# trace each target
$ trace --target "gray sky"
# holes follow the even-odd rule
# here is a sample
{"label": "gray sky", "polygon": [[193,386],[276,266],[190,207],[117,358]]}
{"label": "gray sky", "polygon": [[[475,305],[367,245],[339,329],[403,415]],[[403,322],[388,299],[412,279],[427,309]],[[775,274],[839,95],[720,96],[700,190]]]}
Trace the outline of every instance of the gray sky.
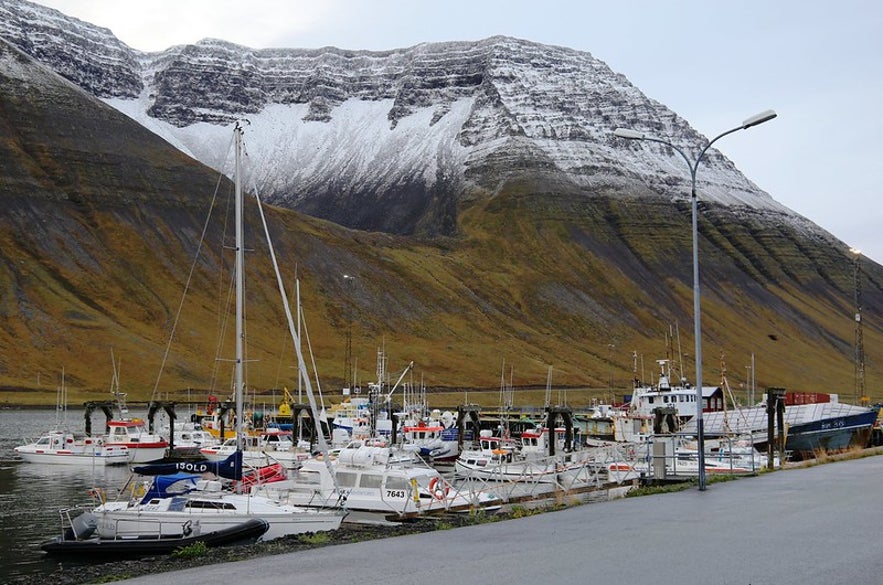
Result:
{"label": "gray sky", "polygon": [[130,47],[151,52],[211,36],[255,48],[278,47],[315,48],[329,46],[351,49],[383,50],[436,41],[476,40],[499,34],[591,52],[651,97],[671,108],[709,138],[766,109],[775,109],[780,117],[759,127],[728,136],[715,145],[760,188],[877,262],[883,262],[883,204],[877,202],[883,180],[883,3],[876,0],[632,0],[326,0],[38,0],[73,17],[108,28]]}

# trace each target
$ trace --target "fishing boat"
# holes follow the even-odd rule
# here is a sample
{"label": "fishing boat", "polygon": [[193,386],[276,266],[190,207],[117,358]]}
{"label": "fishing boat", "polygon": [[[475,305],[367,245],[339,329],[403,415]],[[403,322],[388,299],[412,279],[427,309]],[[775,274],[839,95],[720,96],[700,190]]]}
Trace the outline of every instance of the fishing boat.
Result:
{"label": "fishing boat", "polygon": [[[672,383],[669,360],[661,359],[656,361],[660,368],[657,385],[643,385],[636,383],[630,400],[629,409],[631,413],[643,416],[652,416],[655,410],[659,408],[674,408],[680,420],[685,421],[696,415],[697,409],[697,389],[687,382],[685,378],[681,378],[680,383]],[[717,386],[702,386],[703,411],[722,411],[724,407],[724,397],[722,388]]]}
{"label": "fishing boat", "polygon": [[351,396],[331,409],[330,415],[331,423],[331,446],[335,448],[346,447],[351,441],[378,438],[387,441],[393,440],[393,418],[391,410],[391,397],[400,386],[407,373],[412,370],[415,362],[410,362],[403,370],[395,383],[390,385],[387,381],[387,357],[383,349],[377,351],[377,381],[369,383],[367,396]]}
{"label": "fishing boat", "polygon": [[91,416],[94,409],[98,408],[102,410],[107,418],[106,425],[106,433],[101,439],[105,445],[127,447],[130,463],[142,463],[160,460],[168,455],[169,443],[164,437],[149,430],[147,423],[143,419],[131,416],[126,401],[127,393],[120,391],[120,364],[111,351],[111,358],[113,371],[110,391],[114,398],[113,403],[87,403],[85,415],[87,423],[86,433],[91,435]]}
{"label": "fishing boat", "polygon": [[[878,417],[878,409],[840,403],[838,395],[812,393],[815,402],[804,403],[786,393],[783,420],[785,427],[785,451],[795,458],[813,457],[822,452],[831,452],[843,450],[852,446],[865,447],[869,442],[872,429]],[[704,413],[703,418],[703,430],[706,437],[725,436],[729,433],[747,434],[753,437],[755,445],[762,450],[766,448],[769,416],[765,404],[726,412]],[[683,429],[686,433],[695,432],[695,422],[688,422]]]}
{"label": "fishing boat", "polygon": [[30,443],[15,447],[14,451],[26,462],[30,463],[93,466],[122,465],[129,463],[130,457],[128,448],[124,445],[105,444],[103,438],[82,437],[78,438],[72,433],[59,430],[52,430]]}
{"label": "fishing boat", "polygon": [[162,459],[168,454],[169,442],[158,434],[150,433],[144,420],[139,418],[127,418],[107,421],[108,433],[103,437],[103,441],[106,446],[126,447],[130,463],[143,463]]}
{"label": "fishing boat", "polygon": [[422,457],[435,461],[436,454],[440,460],[456,457],[457,446],[452,447],[443,441],[442,436],[445,427],[433,421],[427,421],[422,418],[415,423],[403,425],[402,430],[402,447],[407,450],[413,450]]}
{"label": "fishing boat", "polygon": [[[210,433],[192,422],[174,423],[174,444],[170,447],[169,456],[175,459],[200,458],[202,457],[200,450],[207,447],[214,446],[219,444],[219,440]],[[162,432],[160,433],[163,438],[170,438],[171,430],[168,435]]]}
{"label": "fishing boat", "polygon": [[331,452],[331,457],[318,456],[308,459],[286,480],[260,486],[252,491],[299,506],[313,507],[343,506],[348,510],[347,523],[371,523],[402,520],[429,514],[483,509],[494,510],[499,509],[499,500],[494,496],[478,491],[459,489],[444,478],[440,472],[409,452],[382,444],[379,439],[354,441],[345,447]]}
{"label": "fishing boat", "polygon": [[513,440],[493,435],[491,430],[481,430],[477,445],[470,448],[464,448],[455,461],[455,472],[457,477],[497,481],[535,483],[570,484],[582,477],[586,479],[592,477],[596,454],[593,449],[579,449],[567,450],[551,456],[545,448],[543,437],[548,437],[548,431],[527,432],[528,438],[534,445],[526,451]]}
{"label": "fishing boat", "polygon": [[[308,441],[300,441],[295,445],[291,431],[274,428],[270,428],[255,436],[247,435],[241,439],[241,447],[244,463],[252,467],[259,467],[279,464],[288,469],[297,469],[304,461],[310,457],[310,445]],[[239,442],[236,437],[227,439],[221,444],[201,448],[198,453],[204,458],[210,461],[222,461],[236,451]]]}
{"label": "fishing boat", "polygon": [[68,430],[67,415],[67,394],[64,370],[62,368],[61,383],[57,390],[55,414],[56,418],[54,427],[35,440],[13,448],[15,452],[24,462],[31,463],[59,465],[92,466],[123,465],[129,462],[130,454],[125,446],[107,445],[102,437],[78,436]]}

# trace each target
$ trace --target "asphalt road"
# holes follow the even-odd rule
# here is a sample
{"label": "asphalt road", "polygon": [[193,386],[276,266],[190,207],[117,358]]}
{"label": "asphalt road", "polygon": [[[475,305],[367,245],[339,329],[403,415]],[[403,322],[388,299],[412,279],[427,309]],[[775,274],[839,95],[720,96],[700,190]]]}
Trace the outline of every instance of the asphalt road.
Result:
{"label": "asphalt road", "polygon": [[240,583],[255,585],[287,583],[344,585],[349,584],[519,584],[544,585],[562,583],[597,584],[739,584],[744,585],[883,584],[883,455],[804,468],[792,469],[710,486],[703,493],[694,488],[680,492],[585,505],[516,520],[324,548],[135,578],[124,583],[135,585],[167,585],[171,583]]}

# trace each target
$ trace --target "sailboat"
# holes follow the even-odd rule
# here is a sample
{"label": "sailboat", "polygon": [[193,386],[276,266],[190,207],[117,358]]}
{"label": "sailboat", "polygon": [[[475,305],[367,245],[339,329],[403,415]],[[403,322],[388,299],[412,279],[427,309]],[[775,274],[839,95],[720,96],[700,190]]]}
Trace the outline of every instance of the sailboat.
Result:
{"label": "sailboat", "polygon": [[[97,538],[109,541],[118,541],[122,539],[177,538],[188,536],[197,530],[203,533],[225,530],[257,518],[267,521],[269,526],[259,539],[268,540],[292,534],[333,530],[338,529],[346,512],[340,509],[309,509],[287,504],[266,496],[243,492],[242,437],[242,416],[237,416],[235,423],[238,441],[236,454],[227,461],[226,472],[220,475],[237,481],[235,491],[227,490],[220,479],[204,479],[194,474],[190,480],[182,479],[183,488],[179,493],[160,492],[151,488],[142,490],[137,482],[131,483],[131,499],[119,501],[104,501],[91,512],[95,519]],[[235,280],[236,293],[234,382],[237,413],[244,413],[243,364],[244,360],[243,295],[244,284],[243,201],[241,178],[242,129],[237,125],[235,129],[235,229],[236,233]],[[183,463],[180,471],[202,472],[194,463]]]}

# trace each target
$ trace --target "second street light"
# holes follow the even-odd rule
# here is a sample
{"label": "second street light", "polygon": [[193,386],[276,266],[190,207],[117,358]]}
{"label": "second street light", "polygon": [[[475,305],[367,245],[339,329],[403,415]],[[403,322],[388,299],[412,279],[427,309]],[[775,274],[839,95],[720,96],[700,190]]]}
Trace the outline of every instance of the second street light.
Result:
{"label": "second street light", "polygon": [[689,169],[691,178],[692,230],[693,278],[694,323],[696,386],[696,411],[698,455],[698,486],[701,491],[706,490],[703,413],[702,364],[699,266],[698,243],[698,206],[696,188],[696,174],[700,162],[709,148],[719,139],[734,132],[751,128],[775,118],[777,114],[772,110],[767,110],[747,119],[740,125],[716,136],[703,147],[695,159],[691,160],[683,150],[667,140],[649,136],[633,129],[617,128],[614,132],[615,136],[626,139],[656,142],[669,146],[683,157]]}

